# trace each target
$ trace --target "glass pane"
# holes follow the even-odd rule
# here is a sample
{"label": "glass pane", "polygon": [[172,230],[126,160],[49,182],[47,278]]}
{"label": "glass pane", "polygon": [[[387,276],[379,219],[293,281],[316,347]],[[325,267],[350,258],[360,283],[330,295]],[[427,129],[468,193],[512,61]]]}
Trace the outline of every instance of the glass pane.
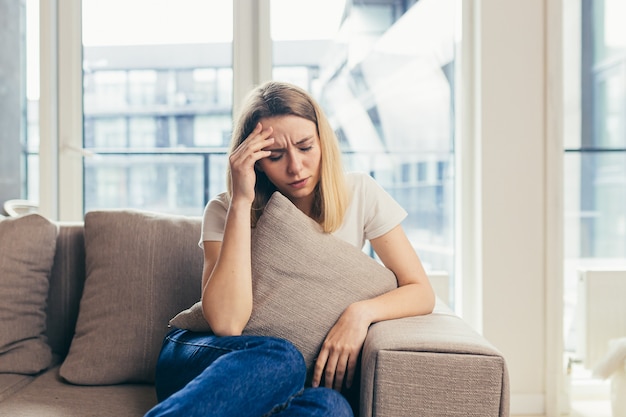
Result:
{"label": "glass pane", "polygon": [[121,152],[117,154],[100,155],[96,158],[86,158],[85,163],[85,174],[92,180],[85,183],[86,193],[91,197],[86,202],[85,210],[104,209],[125,207],[148,208],[152,211],[177,213],[183,215],[199,216],[199,210],[205,203],[206,195],[216,195],[223,186],[223,174],[226,162],[226,155],[205,153],[176,155],[172,154],[158,154],[134,155]]}
{"label": "glass pane", "polygon": [[39,1],[33,0],[0,2],[0,13],[3,23],[0,27],[0,133],[0,199],[0,214],[6,214],[3,209],[5,201],[16,199],[28,199],[38,203],[38,166],[32,164],[34,156],[38,155],[39,145],[38,128],[39,76]]}
{"label": "glass pane", "polygon": [[[83,0],[83,63],[84,147],[96,156],[85,159],[84,184],[84,210],[125,207],[183,214],[201,215],[212,183],[210,162],[223,155],[230,136],[232,105],[232,1],[185,0],[174,2],[155,2],[148,0],[109,1]],[[210,191],[217,193],[222,187]]]}
{"label": "glass pane", "polygon": [[24,138],[25,144],[24,148],[27,155],[24,164],[24,178],[26,182],[23,187],[22,194],[26,199],[35,202],[39,202],[39,94],[40,73],[39,56],[40,51],[39,44],[39,0],[28,0],[25,2],[26,12],[26,125]]}
{"label": "glass pane", "polygon": [[460,11],[460,2],[455,0],[426,0],[403,2],[390,1],[368,2],[271,0],[271,30],[273,42],[273,78],[293,82],[313,93],[327,113],[343,147],[347,169],[370,172],[410,213],[403,226],[428,270],[445,270],[452,278],[454,274],[454,93],[455,65],[458,61],[459,30],[457,23]]}
{"label": "glass pane", "polygon": [[570,152],[565,154],[564,162],[565,218],[564,233],[565,275],[564,284],[566,349],[573,352],[580,348],[578,344],[576,314],[578,294],[579,271],[591,269],[626,269],[626,152],[609,152],[587,153]]}
{"label": "glass pane", "polygon": [[595,126],[594,133],[594,147],[607,148],[626,148],[626,100],[623,99],[626,97],[626,56],[620,61],[616,62],[612,62],[610,66],[601,69],[595,74],[594,103]]}
{"label": "glass pane", "polygon": [[[569,372],[573,382],[583,387],[594,385],[594,393],[599,381],[592,381],[592,371],[600,357],[597,352],[608,351],[610,337],[624,336],[623,330],[609,319],[599,324],[588,319],[585,311],[604,311],[607,319],[613,315],[617,305],[623,305],[621,298],[614,304],[605,296],[593,300],[582,283],[599,282],[597,277],[610,271],[626,279],[626,29],[621,21],[626,5],[622,0],[595,0],[581,2],[580,22],[574,23],[581,28],[582,38],[574,36],[566,39],[565,50],[580,58],[579,62],[569,61],[565,69],[577,68],[578,74],[572,80],[580,77],[580,84],[569,83],[566,92],[567,123],[571,127],[565,140],[564,175],[564,334],[567,357],[579,363],[570,363]],[[622,294],[619,278],[611,284],[602,277],[606,293]],[[609,400],[608,380],[602,399]],[[601,329],[604,334],[595,333],[589,329]],[[589,345],[597,349],[596,353],[590,353]],[[575,133],[578,125],[581,133]]]}
{"label": "glass pane", "polygon": [[595,60],[599,62],[621,54],[626,47],[626,39],[624,36],[624,31],[623,18],[626,14],[626,3],[622,0],[595,0],[591,3],[593,10],[593,17],[595,30],[593,42],[595,53]]}

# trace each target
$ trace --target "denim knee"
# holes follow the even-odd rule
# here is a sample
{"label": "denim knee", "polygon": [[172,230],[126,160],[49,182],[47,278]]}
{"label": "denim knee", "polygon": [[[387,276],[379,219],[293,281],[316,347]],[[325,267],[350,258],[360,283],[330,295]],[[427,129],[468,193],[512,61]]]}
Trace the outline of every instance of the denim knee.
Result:
{"label": "denim knee", "polygon": [[353,412],[351,406],[344,396],[335,390],[323,387],[317,388],[308,388],[300,395],[294,397],[287,408],[286,408],[276,416],[285,417],[300,416],[304,415],[312,417],[353,417]]}
{"label": "denim knee", "polygon": [[263,337],[261,346],[258,347],[263,351],[269,352],[271,359],[275,359],[278,366],[288,366],[293,371],[302,372],[304,376],[306,373],[306,365],[302,353],[290,342],[284,339],[269,337]]}
{"label": "denim knee", "polygon": [[222,357],[226,360],[214,372],[221,373],[242,375],[254,369],[260,379],[278,377],[282,386],[291,386],[296,393],[302,389],[306,378],[306,366],[301,353],[289,342],[283,339],[260,336],[244,336],[222,337],[185,331],[173,331],[166,338],[157,364],[156,383],[157,398],[162,401],[183,387]]}
{"label": "denim knee", "polygon": [[322,395],[324,398],[324,404],[326,407],[327,414],[325,415],[336,417],[353,417],[352,409],[346,398],[336,390],[322,387],[318,389],[322,391]]}

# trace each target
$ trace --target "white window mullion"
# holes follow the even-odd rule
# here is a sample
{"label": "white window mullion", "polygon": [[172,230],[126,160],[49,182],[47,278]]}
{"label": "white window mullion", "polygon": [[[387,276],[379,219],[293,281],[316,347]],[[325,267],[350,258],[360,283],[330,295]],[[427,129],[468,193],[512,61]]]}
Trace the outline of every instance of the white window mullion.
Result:
{"label": "white window mullion", "polygon": [[233,0],[233,84],[233,114],[238,113],[240,103],[254,86],[271,79],[272,63],[272,47],[270,29],[270,0],[251,1],[247,0]]}
{"label": "white window mullion", "polygon": [[76,221],[83,219],[83,161],[82,149],[83,143],[82,90],[82,52],[81,17],[81,0],[67,0],[58,3],[58,92],[58,125],[59,185],[58,190],[59,220]]}
{"label": "white window mullion", "polygon": [[54,220],[59,219],[58,194],[58,101],[57,66],[57,0],[40,1],[40,79],[39,122],[40,139],[39,158],[39,208],[42,215]]}
{"label": "white window mullion", "polygon": [[458,272],[455,287],[456,311],[478,331],[482,333],[482,276],[481,265],[478,261],[481,257],[481,247],[475,243],[480,241],[480,210],[478,198],[480,194],[479,186],[480,164],[476,159],[478,152],[478,139],[480,135],[480,68],[476,67],[480,64],[477,42],[479,27],[478,3],[471,1],[462,1],[462,19],[461,66],[456,70],[460,71],[461,87],[457,92],[461,110],[455,114],[458,118],[459,134],[456,141],[457,156],[456,161],[456,170],[459,174],[455,179],[456,207],[455,211],[456,221],[456,268]]}

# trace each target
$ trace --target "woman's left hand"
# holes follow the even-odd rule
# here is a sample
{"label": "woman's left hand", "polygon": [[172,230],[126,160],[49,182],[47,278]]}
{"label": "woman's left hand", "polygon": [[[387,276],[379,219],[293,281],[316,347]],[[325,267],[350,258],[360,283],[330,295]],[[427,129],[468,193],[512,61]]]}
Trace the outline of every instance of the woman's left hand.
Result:
{"label": "woman's left hand", "polygon": [[371,323],[366,317],[364,308],[356,302],[346,309],[329,332],[322,346],[314,367],[312,386],[317,387],[321,385],[323,378],[324,386],[328,388],[333,388],[339,392],[342,388],[344,381],[347,388],[351,386],[357,364],[359,353],[367,335],[368,328]]}

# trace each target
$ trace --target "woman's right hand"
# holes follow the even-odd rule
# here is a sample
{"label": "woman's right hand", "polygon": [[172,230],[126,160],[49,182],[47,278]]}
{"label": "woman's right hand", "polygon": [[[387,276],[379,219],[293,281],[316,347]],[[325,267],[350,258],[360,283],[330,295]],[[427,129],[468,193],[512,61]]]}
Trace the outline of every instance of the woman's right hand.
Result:
{"label": "woman's right hand", "polygon": [[273,143],[274,139],[270,137],[273,131],[272,126],[264,129],[260,121],[255,128],[250,134],[231,154],[229,160],[231,171],[232,195],[233,200],[241,198],[246,200],[251,204],[254,198],[255,194],[254,188],[256,180],[255,165],[257,161],[269,156],[272,152],[263,150]]}

